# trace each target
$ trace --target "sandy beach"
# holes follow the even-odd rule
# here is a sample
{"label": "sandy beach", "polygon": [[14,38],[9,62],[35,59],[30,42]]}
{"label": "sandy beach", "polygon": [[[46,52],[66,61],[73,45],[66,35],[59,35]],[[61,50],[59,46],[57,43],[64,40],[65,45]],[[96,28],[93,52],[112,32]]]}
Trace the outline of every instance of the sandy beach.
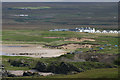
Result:
{"label": "sandy beach", "polygon": [[55,49],[43,48],[42,45],[30,44],[4,44],[0,47],[2,47],[2,53],[4,53],[10,55],[17,56],[21,56],[36,57],[56,57],[62,55],[66,53],[64,50],[60,49]]}

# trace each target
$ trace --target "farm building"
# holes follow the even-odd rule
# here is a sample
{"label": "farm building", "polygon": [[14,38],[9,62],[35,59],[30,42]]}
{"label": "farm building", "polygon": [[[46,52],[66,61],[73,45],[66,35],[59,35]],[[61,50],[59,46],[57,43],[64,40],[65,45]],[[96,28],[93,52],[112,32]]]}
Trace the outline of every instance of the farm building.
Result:
{"label": "farm building", "polygon": [[95,28],[89,28],[91,27],[82,28],[84,27],[80,28],[76,28],[77,30],[77,32],[86,32],[91,33],[95,33]]}
{"label": "farm building", "polygon": [[102,33],[108,33],[108,31],[104,30],[103,29]]}
{"label": "farm building", "polygon": [[25,14],[20,14],[18,15],[13,15],[16,16],[23,17],[27,17],[29,15]]}
{"label": "farm building", "polygon": [[109,33],[114,33],[114,31],[110,30]]}
{"label": "farm building", "polygon": [[114,33],[118,33],[119,32],[115,30]]}
{"label": "farm building", "polygon": [[69,31],[69,29],[55,29],[53,30],[48,30],[51,31]]}
{"label": "farm building", "polygon": [[102,33],[100,32],[102,31],[98,30],[94,33]]}
{"label": "farm building", "polygon": [[120,31],[114,30],[116,31],[110,30],[105,30],[101,31],[99,30],[95,30],[95,28],[85,27],[87,28],[80,27],[82,28],[69,29],[60,29],[48,30],[51,31],[68,31],[81,32],[94,33],[120,33]]}

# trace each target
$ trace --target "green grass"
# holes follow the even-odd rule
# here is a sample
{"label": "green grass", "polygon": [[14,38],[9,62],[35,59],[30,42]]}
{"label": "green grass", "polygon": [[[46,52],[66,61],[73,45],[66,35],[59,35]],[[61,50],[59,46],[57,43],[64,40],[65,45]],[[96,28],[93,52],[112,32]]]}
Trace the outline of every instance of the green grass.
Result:
{"label": "green grass", "polygon": [[[110,44],[114,45],[118,44],[118,38],[115,38],[119,35],[113,34],[115,35],[99,34],[84,33],[74,32],[53,32],[47,31],[31,30],[3,30],[2,33],[2,37],[3,43],[6,42],[12,42],[12,41],[16,42],[20,42],[29,43],[29,42],[34,43],[38,43],[36,42],[41,43],[49,43],[51,45],[58,45],[68,43],[77,43],[73,41],[63,41],[65,37],[66,38],[73,38],[71,37],[84,38],[82,37],[87,38],[92,38],[96,40],[95,42],[85,41],[86,43],[97,44],[95,43],[100,44]],[[55,39],[47,38],[43,38],[46,37],[61,37],[59,38],[53,38]]]}
{"label": "green grass", "polygon": [[[103,64],[104,63],[94,62],[66,62],[75,66],[81,70],[85,70],[86,71],[76,74],[71,74],[73,75],[67,74],[69,75],[64,75],[58,74],[60,75],[48,76],[44,77],[40,76],[36,78],[113,78],[117,77],[118,71],[117,73],[118,69],[116,68],[106,68],[107,65]],[[52,62],[53,62],[57,61],[59,64],[60,59],[59,61],[60,57],[56,58],[33,58],[29,57],[15,56],[2,56],[3,62],[6,70],[30,70],[30,68],[28,67],[15,67],[10,65],[10,63],[8,63],[8,60],[11,59],[11,60],[22,59],[22,60],[24,59],[26,61],[30,61],[29,64],[33,65],[30,67],[34,67],[37,62],[38,61],[50,64]],[[71,58],[71,56],[74,57],[71,55],[70,55],[65,58]],[[29,78],[31,77],[26,77]],[[22,78],[24,78],[23,76]],[[31,62],[32,61],[34,62]],[[98,69],[99,68],[101,69]]]}
{"label": "green grass", "polygon": [[[115,45],[118,45],[118,39],[119,39],[117,34],[97,34],[87,33],[71,32],[58,32],[60,31],[56,32],[45,31],[33,30],[3,30],[2,33],[2,38],[3,44],[41,44],[45,45],[46,44],[50,46],[55,46],[71,43],[76,43],[87,44],[85,43],[90,44],[97,44],[101,46],[97,47],[93,47],[94,49],[95,50],[99,50],[99,51],[96,52],[99,53],[108,53],[117,54],[118,52],[118,47],[113,46]],[[93,42],[89,41],[80,42],[72,41],[64,41],[64,38],[73,38],[71,37],[84,38],[92,38],[96,40],[96,41]],[[91,50],[88,48],[84,48],[82,49],[78,49],[75,51],[81,51],[85,52]],[[61,37],[59,38],[53,38],[55,39],[47,38],[43,38],[46,37]],[[111,44],[111,46],[106,46],[104,47],[104,44]],[[98,49],[101,47],[103,47],[105,48],[102,50],[100,50]],[[69,49],[68,51],[70,51]]]}
{"label": "green grass", "polygon": [[2,56],[2,62],[4,65],[6,70],[29,70],[29,68],[27,67],[17,67],[11,66],[9,62],[7,61],[10,59],[14,60],[19,59],[24,59],[28,60],[29,59],[33,59],[29,57],[19,56]]}
{"label": "green grass", "polygon": [[[71,61],[74,57],[74,55],[72,54],[66,54],[59,57],[53,58],[33,58],[29,57],[17,56],[2,56],[2,61],[4,64],[6,70],[29,70],[30,68],[34,68],[38,61],[43,62],[47,64],[50,64],[52,62],[57,62],[58,63],[62,61],[61,59],[64,57],[66,59],[71,59]],[[107,68],[109,66],[111,65],[103,64],[105,63],[95,62],[88,62],[90,61],[84,62],[74,62],[66,61],[66,62],[71,64],[77,67],[81,70],[87,70],[97,68]],[[27,61],[24,63],[27,63],[31,66],[29,67],[30,66],[24,67],[17,67],[11,66],[9,62],[7,61],[9,60],[14,60],[12,61],[17,60],[22,60]],[[110,66],[116,66],[114,64]]]}
{"label": "green grass", "polygon": [[[6,70],[30,70],[30,68],[33,68],[34,68],[38,61],[46,63],[50,63],[56,61],[60,61],[58,59],[60,58],[34,58],[30,57],[18,56],[2,56],[2,62],[4,65]],[[7,61],[9,60],[23,60],[27,61],[28,64],[30,64],[30,67],[29,66],[27,67],[19,67],[11,66],[9,62]]]}
{"label": "green grass", "polygon": [[[71,80],[73,78],[78,78],[76,79],[80,78],[84,79],[82,78],[88,78],[86,79],[91,78],[118,78],[118,69],[116,68],[109,68],[107,69],[94,69],[86,71],[87,72],[82,72],[77,74],[67,75],[59,75],[47,76],[33,77],[27,77],[29,76],[25,77],[19,77],[15,78],[17,77],[13,78],[12,79],[17,79],[15,80],[19,79],[23,79],[22,80],[26,79],[33,78],[33,80],[36,78],[37,79],[38,79],[42,78],[40,79],[44,78],[48,80],[51,79],[49,80],[54,79],[52,80],[62,78],[63,80],[70,79]],[[11,79],[9,76],[8,80],[9,79]]]}
{"label": "green grass", "polygon": [[[116,68],[109,68],[107,69],[96,69],[85,71],[87,72],[82,72],[78,74],[70,75],[62,75],[54,76],[50,76],[50,78],[117,78],[118,76],[118,69]],[[49,76],[48,75],[48,77],[49,77]]]}
{"label": "green grass", "polygon": [[47,31],[43,32],[44,31],[35,31],[29,30],[31,31],[25,30],[22,31],[22,30],[18,31],[3,31],[2,40],[5,41],[12,41],[25,42],[34,42],[32,43],[37,42],[50,42],[54,41],[63,40],[62,38],[57,39],[59,38],[53,39],[47,39],[43,37],[56,36],[58,35],[59,37],[58,33],[55,34],[51,32],[51,33]]}

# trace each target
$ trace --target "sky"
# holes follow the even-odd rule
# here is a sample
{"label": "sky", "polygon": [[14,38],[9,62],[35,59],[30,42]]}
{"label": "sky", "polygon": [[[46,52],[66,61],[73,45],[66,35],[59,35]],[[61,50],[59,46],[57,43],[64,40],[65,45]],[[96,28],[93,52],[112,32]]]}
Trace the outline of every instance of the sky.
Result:
{"label": "sky", "polygon": [[116,2],[120,1],[120,0],[0,0],[3,2]]}

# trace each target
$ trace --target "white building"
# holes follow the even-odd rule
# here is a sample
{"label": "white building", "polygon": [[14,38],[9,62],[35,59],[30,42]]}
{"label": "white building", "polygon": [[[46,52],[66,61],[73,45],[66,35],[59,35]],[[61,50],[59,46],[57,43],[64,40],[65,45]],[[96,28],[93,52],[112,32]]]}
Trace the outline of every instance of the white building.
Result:
{"label": "white building", "polygon": [[114,33],[114,31],[110,30],[109,33]]}
{"label": "white building", "polygon": [[109,33],[105,30],[103,30],[102,33]]}
{"label": "white building", "polygon": [[76,32],[86,32],[91,33],[95,33],[95,28],[91,28],[89,27],[83,28],[83,27],[81,28],[75,28],[79,31]]}
{"label": "white building", "polygon": [[118,33],[119,32],[115,30],[114,33]]}
{"label": "white building", "polygon": [[29,16],[26,14],[21,14],[18,16],[24,17],[25,16]]}
{"label": "white building", "polygon": [[13,15],[16,16],[23,17],[27,17],[29,15],[25,14],[20,14],[18,15]]}
{"label": "white building", "polygon": [[[99,30],[95,30],[95,28],[85,27],[87,28],[80,27],[82,28],[69,29],[60,29],[48,30],[51,31],[68,31],[81,32],[94,33],[120,33],[120,31],[114,30],[116,31],[110,30],[105,30],[101,31]],[[24,16],[26,15],[22,15],[20,16]]]}
{"label": "white building", "polygon": [[98,30],[94,33],[102,33],[100,32],[102,31]]}

